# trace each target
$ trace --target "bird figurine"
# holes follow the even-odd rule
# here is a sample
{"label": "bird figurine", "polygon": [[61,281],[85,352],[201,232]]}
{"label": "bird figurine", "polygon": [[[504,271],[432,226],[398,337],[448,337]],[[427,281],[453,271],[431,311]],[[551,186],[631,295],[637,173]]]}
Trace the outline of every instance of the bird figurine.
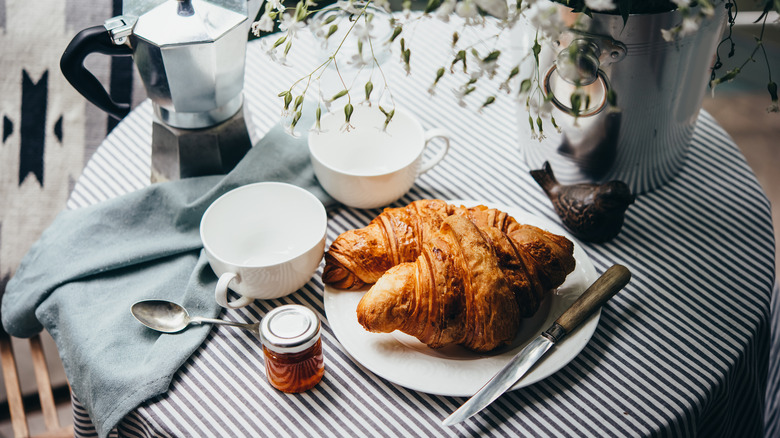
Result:
{"label": "bird figurine", "polygon": [[635,199],[628,186],[623,181],[611,181],[601,184],[583,183],[567,185],[559,183],[555,177],[549,162],[545,162],[540,170],[531,170],[530,174],[546,193],[563,223],[576,237],[587,242],[598,243],[607,242],[618,235],[622,227],[626,210]]}

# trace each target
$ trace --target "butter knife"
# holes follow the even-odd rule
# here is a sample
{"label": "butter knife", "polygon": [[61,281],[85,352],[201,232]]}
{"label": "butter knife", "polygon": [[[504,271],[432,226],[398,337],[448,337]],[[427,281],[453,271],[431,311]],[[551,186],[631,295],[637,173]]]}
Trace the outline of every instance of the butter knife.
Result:
{"label": "butter knife", "polygon": [[629,270],[621,265],[614,265],[608,269],[590,286],[581,295],[549,328],[532,341],[511,359],[509,363],[505,366],[473,396],[443,421],[443,425],[450,426],[469,418],[486,407],[498,398],[528,372],[534,364],[540,360],[551,347],[574,329],[627,284],[631,277]]}

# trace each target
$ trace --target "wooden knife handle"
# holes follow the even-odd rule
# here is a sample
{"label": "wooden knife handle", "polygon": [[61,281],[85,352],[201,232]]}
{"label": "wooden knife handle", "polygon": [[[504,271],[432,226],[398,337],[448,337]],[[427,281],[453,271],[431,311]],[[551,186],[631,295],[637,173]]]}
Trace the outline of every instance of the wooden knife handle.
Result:
{"label": "wooden knife handle", "polygon": [[631,277],[631,273],[626,267],[616,264],[607,269],[574,303],[571,307],[564,312],[555,322],[564,329],[568,334],[626,285],[629,281]]}

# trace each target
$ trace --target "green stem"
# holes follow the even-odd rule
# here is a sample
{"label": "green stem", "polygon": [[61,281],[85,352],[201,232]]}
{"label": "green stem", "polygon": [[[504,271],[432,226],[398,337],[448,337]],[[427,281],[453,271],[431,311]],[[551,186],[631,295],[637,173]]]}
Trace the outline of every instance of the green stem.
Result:
{"label": "green stem", "polygon": [[[760,45],[763,53],[765,62],[766,64],[769,82],[772,82],[772,78],[771,65],[769,61],[765,46],[764,47],[763,43]],[[763,42],[763,37],[764,31],[766,26],[766,22],[768,14],[765,14],[763,19],[761,31],[759,38],[759,40]]]}
{"label": "green stem", "polygon": [[[342,83],[346,88],[346,85],[338,69],[338,66],[335,60],[336,55],[338,54],[346,40],[349,36],[360,18],[364,15],[367,8],[372,0],[368,0],[360,11],[356,19],[352,23],[348,30],[332,54],[328,58],[328,59],[318,66],[307,75],[300,78],[293,83],[290,88],[292,90],[297,84],[306,79],[310,82],[311,78],[318,72],[321,72],[317,79],[321,79],[323,72],[332,61],[336,67],[337,73]],[[308,90],[308,82],[306,88]]]}
{"label": "green stem", "polygon": [[[369,46],[374,65],[375,65],[379,72],[383,82],[384,86],[382,92],[382,96],[386,90],[389,92],[390,100],[394,108],[395,107],[394,98],[389,86],[388,82],[383,70],[376,57],[373,46],[372,38],[368,38]],[[379,99],[381,101],[381,94]]]}

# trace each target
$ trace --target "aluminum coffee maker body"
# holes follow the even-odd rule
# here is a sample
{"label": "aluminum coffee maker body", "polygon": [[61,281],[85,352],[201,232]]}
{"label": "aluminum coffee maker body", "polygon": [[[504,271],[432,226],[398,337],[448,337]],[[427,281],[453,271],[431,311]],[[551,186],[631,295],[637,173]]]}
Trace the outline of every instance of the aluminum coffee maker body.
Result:
{"label": "aluminum coffee maker body", "polygon": [[132,56],[160,121],[175,128],[198,129],[215,126],[235,115],[242,108],[246,44],[250,25],[259,10],[260,0],[140,0],[123,4],[123,15],[108,19],[104,25],[84,29],[72,41],[62,56],[61,67],[66,78],[80,93],[101,109],[120,118],[129,112],[128,106],[114,102],[100,83],[84,66],[84,60],[89,54],[97,52],[114,56]]}

